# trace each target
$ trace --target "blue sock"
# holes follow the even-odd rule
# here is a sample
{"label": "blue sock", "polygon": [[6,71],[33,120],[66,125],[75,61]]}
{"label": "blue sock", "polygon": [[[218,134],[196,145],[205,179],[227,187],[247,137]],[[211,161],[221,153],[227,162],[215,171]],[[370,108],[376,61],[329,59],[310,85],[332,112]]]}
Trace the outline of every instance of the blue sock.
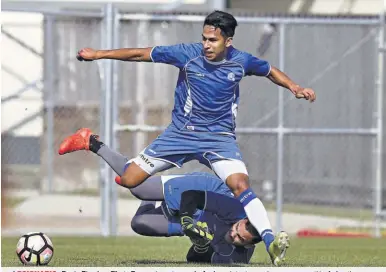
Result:
{"label": "blue sock", "polygon": [[268,217],[264,206],[260,200],[252,190],[253,189],[249,188],[241,193],[237,198],[243,206],[247,216],[249,220],[255,228],[259,233],[262,239],[265,244],[267,251],[270,245],[273,241],[274,237]]}
{"label": "blue sock", "polygon": [[270,244],[274,241],[274,237],[275,238],[271,229],[266,229],[268,230],[264,230],[261,234],[262,239],[265,244],[266,248],[267,252],[268,251]]}
{"label": "blue sock", "polygon": [[257,198],[256,194],[253,192],[251,188],[248,188],[248,189],[241,193],[237,198],[243,206],[245,208],[253,199]]}
{"label": "blue sock", "polygon": [[183,236],[184,234],[182,230],[181,224],[177,223],[175,223],[169,222],[168,225],[168,236]]}

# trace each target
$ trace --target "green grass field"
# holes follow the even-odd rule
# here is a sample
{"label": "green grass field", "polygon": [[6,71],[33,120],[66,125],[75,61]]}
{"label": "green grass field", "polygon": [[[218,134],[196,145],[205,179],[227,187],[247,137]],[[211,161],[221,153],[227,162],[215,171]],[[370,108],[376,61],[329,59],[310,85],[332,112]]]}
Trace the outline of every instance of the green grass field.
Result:
{"label": "green grass field", "polygon": [[[188,266],[185,261],[185,255],[189,246],[189,240],[185,238],[163,238],[129,237],[106,238],[88,237],[51,237],[54,245],[54,257],[49,265],[57,267],[83,267],[88,266],[121,267],[144,266]],[[369,266],[386,266],[386,239],[346,238],[292,238],[291,247],[288,251],[286,266]],[[15,253],[18,237],[2,237],[2,245],[1,249],[2,259],[2,266],[22,266]],[[259,244],[254,255],[250,266],[271,266],[263,245]]]}

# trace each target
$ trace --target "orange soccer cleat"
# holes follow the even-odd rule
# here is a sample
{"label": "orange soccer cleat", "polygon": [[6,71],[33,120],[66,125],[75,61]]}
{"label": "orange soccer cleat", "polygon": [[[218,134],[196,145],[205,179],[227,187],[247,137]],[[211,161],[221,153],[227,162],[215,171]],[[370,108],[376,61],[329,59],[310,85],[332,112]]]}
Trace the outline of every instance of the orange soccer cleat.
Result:
{"label": "orange soccer cleat", "polygon": [[115,178],[115,182],[120,185],[121,185],[121,177],[120,176],[116,176]]}
{"label": "orange soccer cleat", "polygon": [[[90,136],[93,135],[92,131],[88,128],[80,128],[75,134],[71,135],[64,139],[60,145],[58,154],[59,153],[61,155],[72,152],[80,150],[90,150]],[[96,137],[98,138],[97,134]]]}

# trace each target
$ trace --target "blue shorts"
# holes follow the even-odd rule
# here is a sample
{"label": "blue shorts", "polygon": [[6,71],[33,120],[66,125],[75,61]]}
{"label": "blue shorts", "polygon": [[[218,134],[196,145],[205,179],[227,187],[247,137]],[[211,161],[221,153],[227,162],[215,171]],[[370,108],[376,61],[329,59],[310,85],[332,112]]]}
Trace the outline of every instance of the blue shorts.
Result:
{"label": "blue shorts", "polygon": [[210,164],[220,160],[228,159],[242,161],[242,155],[234,135],[202,132],[186,131],[187,130],[182,131],[178,129],[171,123],[164,132],[155,139],[143,152],[145,154],[153,158],[162,160],[170,163],[178,167],[182,167],[183,164],[192,160],[197,160],[201,163],[211,168]]}

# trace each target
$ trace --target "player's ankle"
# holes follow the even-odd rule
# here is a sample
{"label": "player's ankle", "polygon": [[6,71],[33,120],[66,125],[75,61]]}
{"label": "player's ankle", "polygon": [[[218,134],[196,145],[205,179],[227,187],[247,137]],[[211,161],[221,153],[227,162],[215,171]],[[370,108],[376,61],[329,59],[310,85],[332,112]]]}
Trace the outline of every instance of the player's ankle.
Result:
{"label": "player's ankle", "polygon": [[96,135],[90,135],[89,144],[89,150],[97,154],[99,150],[104,144],[104,143],[98,140],[98,136]]}

